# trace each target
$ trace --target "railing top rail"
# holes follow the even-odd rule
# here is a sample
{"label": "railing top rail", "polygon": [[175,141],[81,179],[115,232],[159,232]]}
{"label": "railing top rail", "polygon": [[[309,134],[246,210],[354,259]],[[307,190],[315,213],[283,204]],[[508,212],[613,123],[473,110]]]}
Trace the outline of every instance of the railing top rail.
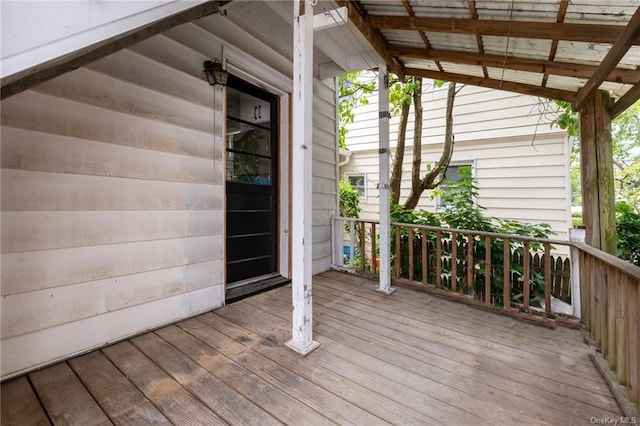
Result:
{"label": "railing top rail", "polygon": [[[482,231],[458,229],[454,228],[420,225],[392,222],[390,226],[398,226],[409,227],[417,229],[424,229],[434,231],[453,232],[504,239],[517,240],[558,245],[563,245],[577,248],[620,270],[624,273],[640,282],[640,268],[612,255],[602,251],[583,243],[569,241],[548,239],[523,236],[512,234],[506,234]],[[345,218],[335,216],[331,219],[352,222],[362,222],[379,224],[379,220],[371,219]]]}
{"label": "railing top rail", "polygon": [[[433,231],[454,232],[482,236],[487,236],[495,238],[503,239],[507,238],[511,240],[520,240],[541,243],[548,243],[550,244],[572,246],[572,242],[564,240],[558,240],[532,237],[513,234],[507,234],[474,230],[469,230],[446,227],[440,227],[424,225],[409,224],[405,223],[391,222],[391,226],[400,226],[409,227],[417,229],[424,229]],[[334,216],[333,219],[338,220],[343,220],[349,222],[362,222],[379,224],[379,220],[373,219],[362,219],[338,217]]]}
{"label": "railing top rail", "polygon": [[577,248],[618,269],[640,282],[640,268],[617,257],[583,243],[573,242],[572,245]]}

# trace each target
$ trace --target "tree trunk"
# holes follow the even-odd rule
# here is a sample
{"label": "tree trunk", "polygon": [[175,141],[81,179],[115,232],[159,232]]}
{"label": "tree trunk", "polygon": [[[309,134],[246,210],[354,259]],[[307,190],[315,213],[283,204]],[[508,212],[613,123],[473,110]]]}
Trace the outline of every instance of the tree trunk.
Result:
{"label": "tree trunk", "polygon": [[[440,158],[437,164],[426,174],[421,181],[419,177],[421,156],[421,139],[414,138],[414,148],[413,146],[414,157],[412,173],[412,189],[404,205],[408,209],[415,209],[424,190],[433,189],[440,185],[444,179],[445,175],[447,169],[453,153],[454,144],[453,129],[453,109],[456,92],[456,83],[452,82],[448,85],[446,116],[446,125],[444,147]],[[420,122],[416,114],[416,133],[418,133],[418,128],[421,137],[422,127],[422,111],[420,111]],[[420,160],[416,164],[416,152],[419,152],[418,157]],[[413,179],[414,175],[418,177],[417,182]]]}
{"label": "tree trunk", "polygon": [[401,108],[401,112],[398,130],[397,142],[395,156],[393,160],[391,177],[390,180],[390,204],[398,204],[400,195],[400,191],[402,176],[402,165],[404,157],[406,133],[410,105],[403,102]]}

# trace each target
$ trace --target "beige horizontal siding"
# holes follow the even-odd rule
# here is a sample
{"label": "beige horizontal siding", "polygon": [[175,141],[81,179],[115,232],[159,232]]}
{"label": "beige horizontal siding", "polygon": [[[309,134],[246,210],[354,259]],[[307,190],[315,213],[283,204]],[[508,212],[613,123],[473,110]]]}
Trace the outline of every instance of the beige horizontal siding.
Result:
{"label": "beige horizontal siding", "polygon": [[[567,186],[568,161],[565,146],[566,140],[562,133],[539,135],[533,146],[527,137],[456,142],[451,164],[472,162],[479,187],[478,203],[487,208],[485,215],[506,220],[516,220],[528,223],[549,223],[559,239],[568,239],[568,230],[570,223],[569,197]],[[353,151],[349,164],[341,168],[341,176],[347,173],[366,173],[367,183],[367,198],[365,203],[361,203],[362,212],[361,216],[367,218],[377,218],[379,209],[378,175],[378,154],[376,150]],[[412,154],[410,148],[404,155],[400,204],[406,199],[411,187],[410,177]],[[438,160],[442,145],[425,145],[423,149],[423,174],[426,169],[425,162]],[[435,201],[430,198],[429,192],[425,191],[417,207],[435,212]]]}
{"label": "beige horizontal siding", "polygon": [[[551,116],[540,113],[551,106],[534,97],[470,86],[464,86],[456,96],[453,113],[454,117],[454,134],[457,142],[496,138],[511,138],[556,133],[559,129],[552,129],[549,124]],[[356,121],[348,126],[347,144],[352,151],[364,150],[377,148],[378,99],[377,92],[367,97],[370,102],[366,105],[357,105],[354,109]],[[425,84],[423,95],[423,145],[443,143],[445,131],[445,119],[447,87],[437,88],[429,87]],[[390,146],[394,146],[397,139],[398,117],[393,117],[390,122]],[[414,123],[413,105],[411,108],[408,122],[407,139],[408,146],[412,143]]]}
{"label": "beige horizontal siding", "polygon": [[[238,30],[231,22],[206,19],[183,25],[2,101],[1,111],[2,295],[2,378],[7,377],[224,304],[224,173],[222,132],[226,118],[222,110],[214,111],[214,92],[201,73],[203,60],[222,57],[222,44],[231,43],[288,76],[292,68],[286,53],[260,47],[259,40]],[[336,157],[335,93],[333,81],[314,81],[313,177],[313,270],[315,274],[330,268],[330,217],[336,213],[337,174]]]}

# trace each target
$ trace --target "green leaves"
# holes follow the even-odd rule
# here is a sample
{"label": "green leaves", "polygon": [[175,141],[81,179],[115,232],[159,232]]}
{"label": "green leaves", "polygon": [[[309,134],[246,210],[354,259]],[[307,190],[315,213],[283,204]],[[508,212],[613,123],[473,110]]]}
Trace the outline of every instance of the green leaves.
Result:
{"label": "green leaves", "polygon": [[360,211],[359,200],[360,202],[360,196],[357,190],[352,187],[350,183],[344,180],[340,180],[339,185],[340,209],[340,216],[343,217],[358,218]]}
{"label": "green leaves", "polygon": [[577,112],[573,112],[570,102],[556,100],[551,101],[556,105],[556,109],[553,113],[555,117],[550,124],[552,128],[556,126],[563,130],[566,130],[569,136],[579,137],[579,129],[580,125],[579,120],[579,116]]}
{"label": "green leaves", "polygon": [[376,81],[375,77],[367,81],[363,81],[360,77],[362,72],[353,72],[338,76],[338,83],[339,96],[338,107],[338,119],[339,123],[338,140],[340,148],[346,149],[346,136],[348,131],[346,125],[353,123],[355,118],[353,110],[357,105],[367,105],[369,102],[365,95],[373,93],[376,87]]}

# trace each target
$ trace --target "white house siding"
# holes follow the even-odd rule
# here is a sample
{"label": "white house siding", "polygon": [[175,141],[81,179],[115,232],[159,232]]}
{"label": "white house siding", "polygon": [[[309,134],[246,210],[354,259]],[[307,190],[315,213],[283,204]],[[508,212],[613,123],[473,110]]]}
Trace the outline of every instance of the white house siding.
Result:
{"label": "white house siding", "polygon": [[[570,195],[568,187],[569,164],[567,135],[562,131],[550,128],[547,117],[540,114],[538,100],[532,97],[466,86],[456,97],[454,112],[455,147],[451,164],[472,163],[479,188],[478,203],[485,207],[487,216],[531,223],[549,223],[559,239],[567,239],[570,225]],[[378,191],[377,113],[376,96],[370,96],[371,104],[356,108],[356,122],[349,127],[347,143],[352,153],[350,162],[341,168],[341,176],[350,173],[367,173],[367,201],[361,204],[363,218],[377,218],[379,206]],[[423,173],[427,172],[425,163],[438,161],[443,148],[446,87],[441,89],[426,89],[423,98]],[[409,192],[412,154],[413,114],[412,110],[407,136],[400,203],[404,201]],[[435,212],[435,202],[425,190],[418,207]],[[391,123],[391,146],[396,145],[397,117]],[[396,154],[393,147],[391,155]]]}
{"label": "white house siding", "polygon": [[[214,92],[204,79],[201,67],[204,59],[222,56],[222,40],[204,28],[205,23],[182,26],[2,101],[1,159],[2,227],[1,373],[3,379],[140,332],[221,306],[224,302],[224,173],[222,137],[213,138],[214,124],[220,137],[225,120],[219,91],[214,116]],[[316,81],[314,148],[314,273],[328,268],[330,254],[329,217],[335,213],[336,166],[335,160],[335,97],[332,86]],[[197,35],[198,45],[187,43],[189,31]]]}

